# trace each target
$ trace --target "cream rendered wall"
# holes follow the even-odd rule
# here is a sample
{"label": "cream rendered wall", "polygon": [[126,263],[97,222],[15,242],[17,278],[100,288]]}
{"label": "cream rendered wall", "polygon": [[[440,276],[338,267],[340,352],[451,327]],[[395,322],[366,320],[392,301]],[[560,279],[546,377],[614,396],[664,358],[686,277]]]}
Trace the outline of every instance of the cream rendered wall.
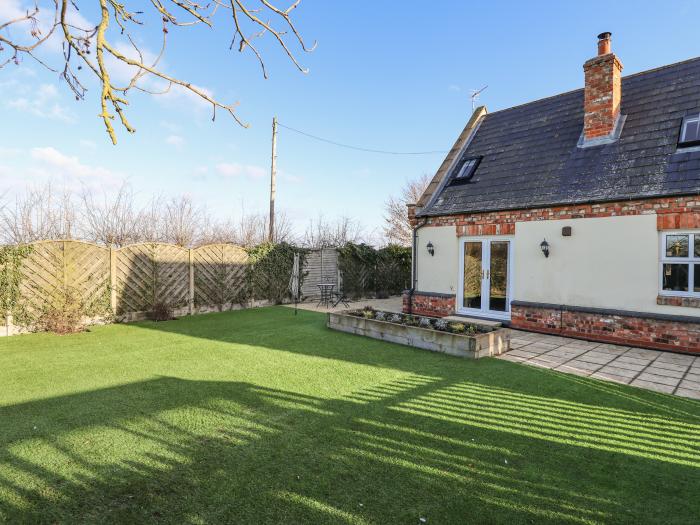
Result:
{"label": "cream rendered wall", "polygon": [[[657,305],[656,300],[659,290],[659,234],[655,215],[524,222],[516,223],[514,247],[514,300],[624,310],[649,313],[659,313],[698,316],[698,309]],[[545,237],[550,245],[550,257],[545,259],[539,245]],[[563,226],[572,226],[572,237],[563,237],[561,231]]]}
{"label": "cream rendered wall", "polygon": [[[449,294],[455,294],[458,287],[458,240],[456,236],[456,228],[452,226],[426,227],[418,229],[416,258],[417,266],[417,277],[416,290],[426,292],[433,292]],[[435,255],[430,257],[426,247],[430,241],[434,245]]]}

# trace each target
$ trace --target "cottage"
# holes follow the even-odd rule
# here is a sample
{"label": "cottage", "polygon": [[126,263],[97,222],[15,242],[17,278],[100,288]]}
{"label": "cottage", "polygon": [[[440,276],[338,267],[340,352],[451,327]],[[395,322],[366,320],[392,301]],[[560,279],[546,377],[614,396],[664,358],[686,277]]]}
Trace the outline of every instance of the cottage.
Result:
{"label": "cottage", "polygon": [[404,294],[404,310],[434,316],[460,315],[500,320],[515,328],[651,348],[700,353],[700,57],[622,78],[623,63],[611,50],[611,33],[598,36],[598,55],[584,63],[585,88],[491,113],[484,107],[477,108],[419,201],[408,209],[414,229],[414,261],[413,288]]}

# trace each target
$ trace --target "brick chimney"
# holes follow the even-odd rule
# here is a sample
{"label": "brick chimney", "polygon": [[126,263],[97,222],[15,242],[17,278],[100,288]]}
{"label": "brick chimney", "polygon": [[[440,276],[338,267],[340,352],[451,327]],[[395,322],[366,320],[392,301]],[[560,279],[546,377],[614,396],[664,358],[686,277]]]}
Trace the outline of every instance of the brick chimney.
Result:
{"label": "brick chimney", "polygon": [[611,50],[611,32],[606,32],[598,35],[598,56],[587,61],[583,66],[585,75],[584,126],[584,140],[590,140],[611,137],[614,131],[620,113],[621,91],[621,73],[623,66],[618,58]]}

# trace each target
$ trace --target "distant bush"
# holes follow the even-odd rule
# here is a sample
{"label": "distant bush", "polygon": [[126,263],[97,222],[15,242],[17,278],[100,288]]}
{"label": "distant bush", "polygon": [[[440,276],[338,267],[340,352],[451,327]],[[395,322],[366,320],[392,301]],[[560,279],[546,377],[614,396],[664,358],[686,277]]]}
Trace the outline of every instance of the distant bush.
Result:
{"label": "distant bush", "polygon": [[248,292],[252,299],[269,301],[275,304],[279,304],[289,299],[290,295],[289,286],[293,265],[295,253],[300,253],[300,282],[298,286],[302,286],[305,274],[302,270],[308,250],[296,247],[285,242],[276,244],[268,243],[262,244],[248,250],[250,266],[248,275],[250,284]]}
{"label": "distant bush", "polygon": [[84,330],[85,305],[79,293],[71,287],[67,287],[57,293],[55,296],[48,299],[42,304],[39,310],[36,321],[36,328],[41,331],[49,331],[61,335],[79,332]]}
{"label": "distant bush", "polygon": [[346,295],[351,298],[370,297],[384,298],[393,295],[397,295],[410,286],[411,264],[411,249],[406,247],[391,245],[377,250],[371,246],[364,244],[348,243],[338,249],[339,255],[338,263],[343,279],[343,288]]}
{"label": "distant bush", "polygon": [[172,306],[168,302],[161,300],[155,301],[149,314],[149,319],[156,321],[165,321],[170,320],[174,318]]}

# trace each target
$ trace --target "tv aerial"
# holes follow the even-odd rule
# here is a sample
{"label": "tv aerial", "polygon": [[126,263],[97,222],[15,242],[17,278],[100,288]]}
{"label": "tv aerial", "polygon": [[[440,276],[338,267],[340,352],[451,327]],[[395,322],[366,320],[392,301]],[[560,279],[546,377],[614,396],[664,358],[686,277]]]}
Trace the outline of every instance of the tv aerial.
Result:
{"label": "tv aerial", "polygon": [[488,85],[485,85],[485,86],[478,90],[472,89],[470,99],[471,97],[472,111],[474,111],[476,103],[478,99],[480,94],[486,89],[487,89]]}

